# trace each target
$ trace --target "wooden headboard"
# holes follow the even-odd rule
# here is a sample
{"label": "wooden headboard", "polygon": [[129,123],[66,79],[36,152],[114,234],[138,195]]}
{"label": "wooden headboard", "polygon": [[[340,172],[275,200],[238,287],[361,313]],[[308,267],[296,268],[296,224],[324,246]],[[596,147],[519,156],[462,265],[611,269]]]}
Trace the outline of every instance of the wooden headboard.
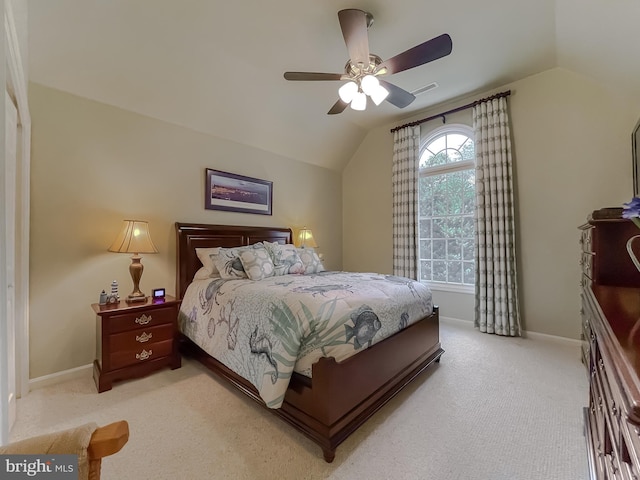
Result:
{"label": "wooden headboard", "polygon": [[196,272],[202,265],[196,254],[196,248],[231,247],[250,245],[258,242],[265,241],[283,243],[292,243],[292,231],[288,228],[217,225],[182,223],[175,222],[176,232],[177,261],[176,272],[176,295],[182,300],[187,287],[191,282]]}

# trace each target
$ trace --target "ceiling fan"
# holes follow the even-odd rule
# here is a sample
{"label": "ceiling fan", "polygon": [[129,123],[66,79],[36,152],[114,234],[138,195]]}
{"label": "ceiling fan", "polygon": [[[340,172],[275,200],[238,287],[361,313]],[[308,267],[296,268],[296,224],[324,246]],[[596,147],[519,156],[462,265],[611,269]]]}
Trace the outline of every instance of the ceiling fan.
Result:
{"label": "ceiling fan", "polygon": [[373,24],[373,17],[370,13],[357,9],[345,9],[338,12],[339,22],[350,58],[345,65],[345,73],[284,72],[284,79],[292,81],[331,81],[338,80],[347,82],[340,87],[338,100],[327,114],[338,114],[344,111],[349,104],[355,110],[365,110],[368,95],[377,106],[385,100],[399,108],[404,108],[415,100],[415,95],[378,77],[401,72],[427,63],[449,55],[452,50],[452,42],[449,34],[443,34],[407,50],[384,61],[377,55],[370,53],[367,30]]}

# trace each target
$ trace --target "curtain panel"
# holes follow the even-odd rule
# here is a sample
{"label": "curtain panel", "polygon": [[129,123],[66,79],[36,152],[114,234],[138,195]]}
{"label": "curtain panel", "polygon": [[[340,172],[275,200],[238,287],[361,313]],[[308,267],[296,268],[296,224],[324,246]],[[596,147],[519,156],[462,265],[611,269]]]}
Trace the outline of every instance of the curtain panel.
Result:
{"label": "curtain panel", "polygon": [[521,329],[517,282],[511,141],[510,129],[506,98],[503,97],[480,103],[473,108],[473,123],[475,135],[476,165],[476,267],[475,326],[482,332],[508,336],[521,336]]}
{"label": "curtain panel", "polygon": [[419,233],[418,226],[418,186],[419,164],[420,132],[420,126],[408,126],[394,132],[393,166],[392,173],[392,186],[393,244],[393,269],[394,275],[417,279],[417,241]]}

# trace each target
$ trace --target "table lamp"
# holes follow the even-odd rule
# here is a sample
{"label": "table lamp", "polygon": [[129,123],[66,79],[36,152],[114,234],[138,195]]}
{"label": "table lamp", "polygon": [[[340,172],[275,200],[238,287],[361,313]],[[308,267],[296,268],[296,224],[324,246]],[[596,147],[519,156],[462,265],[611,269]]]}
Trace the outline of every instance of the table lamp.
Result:
{"label": "table lamp", "polygon": [[133,281],[134,287],[132,292],[126,299],[127,302],[135,302],[146,301],[146,295],[140,291],[139,284],[144,268],[141,262],[140,253],[159,253],[150,236],[148,222],[136,220],[124,220],[123,226],[119,234],[108,250],[109,252],[124,253],[132,253],[131,262],[129,269]]}
{"label": "table lamp", "polygon": [[311,229],[310,229],[305,226],[298,233],[298,247],[303,248],[307,247],[310,248],[318,248],[318,245],[316,243]]}

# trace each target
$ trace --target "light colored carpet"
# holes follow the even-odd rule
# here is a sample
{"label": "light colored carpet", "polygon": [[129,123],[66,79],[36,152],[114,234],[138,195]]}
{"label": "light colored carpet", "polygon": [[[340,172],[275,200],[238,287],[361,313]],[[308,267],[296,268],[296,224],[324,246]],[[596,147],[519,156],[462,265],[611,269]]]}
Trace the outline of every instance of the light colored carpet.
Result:
{"label": "light colored carpet", "polygon": [[429,369],[338,447],[333,464],[324,463],[320,448],[273,415],[218,381],[196,362],[185,360],[181,369],[161,371],[145,378],[116,384],[112,390],[98,395],[91,377],[71,381],[33,391],[18,402],[18,419],[12,434],[12,441],[93,421],[101,425],[125,418],[130,423],[130,440],[120,453],[103,460],[103,480],[152,479],[304,479],[529,480],[586,480],[588,476],[582,412],[588,397],[587,375],[579,359],[579,347],[549,340],[508,338],[482,334],[461,322],[442,322],[441,339],[445,353],[440,364]]}

